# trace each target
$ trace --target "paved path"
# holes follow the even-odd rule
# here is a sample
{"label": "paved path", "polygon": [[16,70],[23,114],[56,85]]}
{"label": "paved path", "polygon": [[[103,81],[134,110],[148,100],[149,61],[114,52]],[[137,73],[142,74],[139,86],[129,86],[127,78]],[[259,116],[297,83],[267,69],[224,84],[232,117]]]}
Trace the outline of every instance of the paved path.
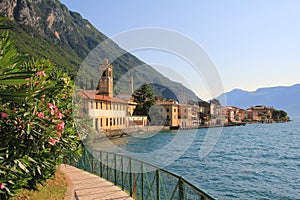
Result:
{"label": "paved path", "polygon": [[82,200],[133,200],[132,198],[118,187],[104,179],[97,176],[81,170],[72,166],[66,165],[61,165],[60,169],[63,172],[68,176],[70,182],[71,181],[72,182],[75,194],[75,199]]}

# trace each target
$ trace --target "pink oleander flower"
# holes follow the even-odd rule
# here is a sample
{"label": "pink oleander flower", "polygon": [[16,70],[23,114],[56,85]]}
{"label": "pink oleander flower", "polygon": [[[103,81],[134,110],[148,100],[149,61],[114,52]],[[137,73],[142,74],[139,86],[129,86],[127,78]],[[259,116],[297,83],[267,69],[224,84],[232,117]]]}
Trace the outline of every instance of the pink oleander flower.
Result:
{"label": "pink oleander flower", "polygon": [[5,189],[5,184],[4,183],[0,183],[0,188],[1,190]]}
{"label": "pink oleander flower", "polygon": [[56,139],[51,137],[52,138],[48,138],[50,139],[48,140],[51,145],[54,146],[56,143]]}
{"label": "pink oleander flower", "polygon": [[2,118],[6,118],[10,115],[9,114],[1,112],[1,116]]}
{"label": "pink oleander flower", "polygon": [[35,74],[38,76],[46,77],[47,76],[45,72],[44,71],[40,71]]}
{"label": "pink oleander flower", "polygon": [[50,109],[54,109],[54,105],[50,103],[48,103],[48,108]]}
{"label": "pink oleander flower", "polygon": [[56,132],[56,135],[60,138],[61,137],[61,133],[60,132]]}
{"label": "pink oleander flower", "polygon": [[41,98],[41,100],[44,104],[45,100],[45,95],[42,95]]}
{"label": "pink oleander flower", "polygon": [[44,119],[44,113],[40,112],[41,113],[36,113],[37,117],[42,118],[40,119]]}
{"label": "pink oleander flower", "polygon": [[54,105],[50,103],[48,103],[48,107],[50,110],[50,114],[53,115],[58,112],[58,108]]}
{"label": "pink oleander flower", "polygon": [[42,72],[42,76],[45,77],[47,76],[45,72],[43,70]]}
{"label": "pink oleander flower", "polygon": [[63,116],[62,113],[58,112],[57,115],[58,118],[61,119],[62,119]]}
{"label": "pink oleander flower", "polygon": [[63,122],[60,123],[55,126],[55,130],[59,130],[60,131],[64,130],[65,123]]}
{"label": "pink oleander flower", "polygon": [[28,78],[24,79],[28,81],[26,84],[26,86],[30,86],[30,81],[29,83],[30,79],[31,78]]}

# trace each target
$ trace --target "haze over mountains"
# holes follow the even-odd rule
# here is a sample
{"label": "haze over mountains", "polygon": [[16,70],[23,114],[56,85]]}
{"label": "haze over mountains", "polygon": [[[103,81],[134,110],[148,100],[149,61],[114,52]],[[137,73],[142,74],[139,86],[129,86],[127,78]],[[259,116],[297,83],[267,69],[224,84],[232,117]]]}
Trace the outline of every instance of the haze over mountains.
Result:
{"label": "haze over mountains", "polygon": [[[106,42],[102,49],[99,49],[98,55],[93,58],[93,65],[89,68],[82,71],[81,77],[77,77],[79,87],[90,89],[96,89],[99,78],[99,67],[104,58],[108,58],[112,63],[114,67],[114,79],[116,83],[125,74],[138,66],[144,66],[142,70],[137,70],[134,74],[134,83],[136,88],[142,83],[151,80],[154,84],[152,86],[156,95],[162,96],[166,98],[176,99],[181,96],[183,102],[190,99],[196,100],[200,100],[192,91],[181,84],[170,80],[136,57],[120,48],[119,46],[98,30],[87,20],[82,18],[80,14],[75,12],[69,11],[67,7],[58,0],[0,0],[0,16],[9,17],[12,21],[9,23],[15,28],[10,32],[12,37],[15,41],[15,45],[19,52],[27,54],[32,57],[37,58],[45,58],[49,59],[57,66],[67,71],[75,79],[78,69],[82,63],[94,48],[104,41]],[[121,83],[119,89],[120,94],[130,86],[129,82]],[[116,54],[123,56],[114,59]],[[109,18],[103,19],[101,20],[109,20]]]}
{"label": "haze over mountains", "polygon": [[[286,110],[290,117],[300,117],[300,83],[292,86],[284,86],[265,88],[260,88],[253,92],[250,92],[238,89],[235,89],[218,97],[223,105],[234,106],[247,109],[252,106],[259,105],[263,105],[272,106],[276,109]],[[224,99],[224,95],[226,99],[226,103],[221,99]]]}

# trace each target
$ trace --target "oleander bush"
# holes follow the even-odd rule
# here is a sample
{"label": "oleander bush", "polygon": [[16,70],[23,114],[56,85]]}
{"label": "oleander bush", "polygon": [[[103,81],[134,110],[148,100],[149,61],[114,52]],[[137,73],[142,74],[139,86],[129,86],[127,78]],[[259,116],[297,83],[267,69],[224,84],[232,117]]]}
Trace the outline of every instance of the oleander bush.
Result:
{"label": "oleander bush", "polygon": [[[61,163],[63,157],[72,155],[75,158],[80,155],[81,147],[81,141],[76,129],[83,126],[79,124],[81,120],[75,120],[75,115],[79,115],[78,110],[76,114],[72,107],[73,83],[68,75],[58,70],[47,60],[26,61],[26,57],[17,53],[9,37],[8,32],[3,30],[10,27],[0,25],[1,32],[0,39],[0,199],[8,199],[18,193],[23,187],[31,190],[36,189],[38,184],[43,182],[54,175],[57,165]],[[0,24],[3,20],[4,19],[0,19]]]}

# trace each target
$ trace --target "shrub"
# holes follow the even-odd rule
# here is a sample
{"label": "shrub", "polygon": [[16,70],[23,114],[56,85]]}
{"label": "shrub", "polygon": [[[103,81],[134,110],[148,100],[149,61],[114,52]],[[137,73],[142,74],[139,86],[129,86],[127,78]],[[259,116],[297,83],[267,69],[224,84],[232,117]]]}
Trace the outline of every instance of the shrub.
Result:
{"label": "shrub", "polygon": [[79,156],[81,148],[81,141],[76,132],[76,124],[73,115],[72,104],[73,84],[68,75],[59,71],[48,60],[29,61],[25,61],[24,56],[19,55],[16,51],[6,32],[2,32],[0,37],[0,138],[0,199],[7,199],[17,193],[21,188],[36,189],[38,184],[53,176],[57,166],[61,162],[63,157],[67,155]]}

